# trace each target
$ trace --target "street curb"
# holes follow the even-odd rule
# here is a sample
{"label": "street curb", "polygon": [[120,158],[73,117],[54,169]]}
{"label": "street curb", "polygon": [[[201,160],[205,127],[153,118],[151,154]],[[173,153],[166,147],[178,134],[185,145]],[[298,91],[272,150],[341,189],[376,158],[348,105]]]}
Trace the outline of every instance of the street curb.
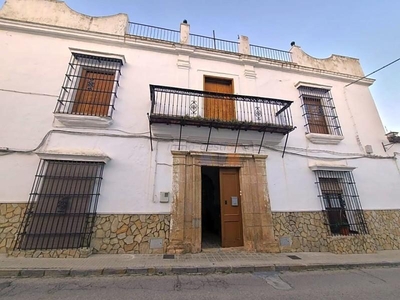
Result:
{"label": "street curb", "polygon": [[121,276],[144,275],[192,275],[196,274],[199,275],[219,273],[233,273],[276,272],[282,272],[284,271],[295,272],[325,270],[337,270],[363,268],[392,267],[400,267],[400,262],[378,262],[374,263],[355,263],[333,264],[298,264],[294,265],[282,264],[260,265],[256,266],[252,265],[224,266],[182,266],[136,267],[124,267],[89,269],[53,269],[34,268],[4,269],[0,268],[0,278],[27,278],[50,277],[75,277],[98,276]]}

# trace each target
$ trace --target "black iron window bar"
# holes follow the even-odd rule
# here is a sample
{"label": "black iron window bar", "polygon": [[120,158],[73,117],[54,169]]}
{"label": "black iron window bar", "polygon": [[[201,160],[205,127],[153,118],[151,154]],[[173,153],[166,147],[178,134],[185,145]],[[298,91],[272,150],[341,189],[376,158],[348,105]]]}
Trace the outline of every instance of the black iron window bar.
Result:
{"label": "black iron window bar", "polygon": [[327,225],[332,235],[343,235],[368,234],[368,230],[361,204],[352,172],[348,171],[324,171],[320,170],[315,172],[316,178],[316,184],[318,185],[319,195],[325,216],[326,225]]}
{"label": "black iron window bar", "polygon": [[57,104],[54,113],[96,116],[111,117],[115,108],[115,101],[117,97],[117,90],[119,86],[119,81],[121,74],[121,68],[123,64],[121,59],[102,57],[76,53],[72,53]]}
{"label": "black iron window bar", "polygon": [[[179,143],[180,149],[181,132],[184,125],[202,126],[210,128],[207,144],[207,150],[209,143],[212,128],[225,128],[238,130],[238,135],[236,141],[235,152],[241,130],[256,130],[263,133],[259,151],[260,151],[264,138],[265,132],[271,132],[287,134],[294,129],[290,107],[292,101],[277,99],[243,95],[218,93],[205,91],[154,85],[150,85],[151,103],[151,110],[149,116],[150,125],[153,123],[158,123],[177,124],[181,125]],[[150,127],[150,139],[151,137],[151,125]]]}
{"label": "black iron window bar", "polygon": [[335,135],[342,136],[342,132],[332,95],[330,90],[308,87],[299,87],[300,96],[302,104],[303,114],[305,121],[306,133],[315,133]]}
{"label": "black iron window bar", "polygon": [[46,160],[41,160],[38,167],[26,210],[18,232],[15,248],[25,250],[48,249],[64,249],[86,247],[90,247],[92,232],[95,220],[104,164],[103,162],[89,162]]}

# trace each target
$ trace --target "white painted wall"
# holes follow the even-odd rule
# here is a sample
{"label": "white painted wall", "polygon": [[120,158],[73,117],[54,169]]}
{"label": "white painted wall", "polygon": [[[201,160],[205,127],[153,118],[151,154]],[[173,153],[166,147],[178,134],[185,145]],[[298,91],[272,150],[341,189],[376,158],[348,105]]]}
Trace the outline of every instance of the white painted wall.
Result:
{"label": "white painted wall", "polygon": [[[314,173],[307,167],[312,159],[305,156],[334,158],[356,168],[354,174],[363,207],[367,209],[379,209],[400,208],[397,196],[400,191],[400,175],[395,160],[378,158],[342,159],[364,155],[364,145],[371,145],[375,155],[386,157],[393,154],[383,152],[381,142],[385,140],[383,128],[367,85],[355,84],[345,89],[349,80],[305,71],[294,70],[262,63],[243,61],[237,57],[198,50],[182,50],[171,45],[158,45],[143,41],[121,40],[109,40],[91,36],[87,38],[40,35],[21,31],[4,27],[0,21],[0,39],[3,45],[0,60],[0,96],[3,101],[0,111],[0,147],[24,150],[35,148],[49,131],[58,129],[49,136],[41,150],[63,149],[72,150],[98,149],[112,158],[105,168],[98,209],[99,213],[157,213],[170,211],[170,204],[159,203],[159,194],[172,190],[172,149],[177,149],[177,141],[154,142],[154,152],[150,151],[147,114],[150,108],[149,83],[203,90],[203,75],[228,77],[234,80],[235,93],[277,98],[294,101],[291,107],[294,123],[298,128],[290,134],[286,155],[282,160],[280,151],[284,142],[279,135],[266,134],[265,144],[276,149],[263,149],[262,153],[268,154],[267,162],[268,188],[273,211],[296,211],[321,210],[321,205],[317,196]],[[106,129],[67,128],[54,120],[53,113],[71,54],[69,48],[76,48],[125,55],[126,63],[123,67],[112,125]],[[338,145],[316,145],[306,139],[299,94],[294,85],[299,81],[303,81],[332,86],[332,93],[345,139]],[[0,202],[27,202],[39,159],[35,154],[13,154],[0,157]],[[220,152],[233,152],[237,132],[229,130],[213,130],[209,151]],[[192,142],[182,142],[181,148],[204,152],[205,146],[192,141],[206,139],[208,132],[207,128],[184,127],[182,136]],[[261,134],[257,132],[242,132],[239,140],[247,145],[237,148],[238,153],[257,153]],[[178,137],[179,126],[158,125],[153,127],[156,135],[164,137]],[[253,70],[257,76],[244,76]],[[222,146],[216,143],[231,145]]]}
{"label": "white painted wall", "polygon": [[64,1],[52,0],[7,0],[4,4],[0,11],[0,17],[2,18],[49,25],[53,25],[61,27],[72,28],[80,30],[97,32],[113,34],[122,36],[125,34],[128,23],[128,16],[125,14],[118,14],[113,16],[99,17],[92,17],[77,12],[68,7],[68,6]]}

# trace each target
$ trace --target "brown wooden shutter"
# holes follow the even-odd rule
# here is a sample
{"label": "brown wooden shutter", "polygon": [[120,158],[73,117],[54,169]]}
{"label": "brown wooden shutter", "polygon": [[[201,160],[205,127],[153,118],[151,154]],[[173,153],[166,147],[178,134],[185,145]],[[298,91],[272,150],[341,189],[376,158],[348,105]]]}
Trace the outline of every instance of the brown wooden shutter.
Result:
{"label": "brown wooden shutter", "polygon": [[101,116],[108,116],[114,83],[115,73],[107,73],[100,71],[96,71],[83,69],[79,83],[74,103],[72,112],[77,114]]}
{"label": "brown wooden shutter", "polygon": [[304,103],[307,116],[309,130],[312,134],[313,133],[330,134],[329,133],[322,105],[321,104],[321,99],[317,98],[307,97],[303,97],[303,101]]}

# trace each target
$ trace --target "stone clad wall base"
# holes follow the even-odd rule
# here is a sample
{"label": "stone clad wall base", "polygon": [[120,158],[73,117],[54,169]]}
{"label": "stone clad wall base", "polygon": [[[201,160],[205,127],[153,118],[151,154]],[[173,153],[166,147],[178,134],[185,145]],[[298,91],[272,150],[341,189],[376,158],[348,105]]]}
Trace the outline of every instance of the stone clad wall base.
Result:
{"label": "stone clad wall base", "polygon": [[325,252],[329,251],[328,248],[327,238],[329,234],[327,226],[324,223],[325,218],[322,212],[272,212],[275,235],[280,246],[281,252]]}
{"label": "stone clad wall base", "polygon": [[18,204],[12,203],[0,203],[0,253],[5,253],[13,248],[17,233],[22,220],[23,215],[25,211],[27,204],[25,203]]}
{"label": "stone clad wall base", "polygon": [[137,214],[127,215],[123,214],[107,215],[97,215],[93,231],[90,248],[68,249],[30,250],[13,250],[19,229],[27,204],[0,203],[0,253],[7,253],[12,256],[19,257],[33,257],[58,258],[86,257],[93,253],[135,253],[140,254],[161,253],[165,253],[169,244],[170,224],[170,214]]}
{"label": "stone clad wall base", "polygon": [[[121,214],[117,215],[98,215],[95,223],[92,241],[93,253],[109,253],[113,254],[133,253],[138,254],[165,253],[169,243],[170,223],[170,215],[162,214],[146,214],[124,215]],[[153,245],[151,242],[153,239]]]}
{"label": "stone clad wall base", "polygon": [[[13,250],[16,236],[26,208],[26,204],[2,203],[0,207],[0,253],[7,253],[12,256],[27,257],[86,257],[93,253],[135,253],[139,254],[171,252],[175,253],[192,252],[193,244],[185,242],[175,245],[170,242],[170,222],[171,218],[170,214],[98,215],[93,230],[91,248],[42,250]],[[325,217],[322,211],[306,212],[272,212],[272,221],[275,239],[275,243],[280,248],[266,249],[262,250],[269,252],[328,252],[348,254],[353,253],[371,253],[381,250],[395,250],[400,249],[400,210],[370,210],[364,212],[369,232],[369,235],[332,236],[327,225],[325,225]],[[256,246],[251,250],[257,250]]]}
{"label": "stone clad wall base", "polygon": [[379,250],[393,250],[400,249],[400,210],[369,210],[364,212],[365,218],[369,232],[367,235],[332,236],[325,220],[325,216],[322,211],[306,212],[272,212],[275,235],[277,241],[280,245],[280,252],[331,252],[340,254],[373,253]]}
{"label": "stone clad wall base", "polygon": [[396,250],[400,249],[400,210],[372,210],[366,211],[364,213],[367,223],[370,235],[374,238],[378,250]]}
{"label": "stone clad wall base", "polygon": [[70,249],[36,250],[15,250],[8,253],[9,256],[17,257],[38,258],[85,258],[89,257],[92,253],[92,248],[81,248],[77,249]]}
{"label": "stone clad wall base", "polygon": [[327,238],[329,252],[337,254],[357,254],[372,253],[376,253],[376,245],[374,240],[371,235],[356,235],[354,236],[331,236]]}

